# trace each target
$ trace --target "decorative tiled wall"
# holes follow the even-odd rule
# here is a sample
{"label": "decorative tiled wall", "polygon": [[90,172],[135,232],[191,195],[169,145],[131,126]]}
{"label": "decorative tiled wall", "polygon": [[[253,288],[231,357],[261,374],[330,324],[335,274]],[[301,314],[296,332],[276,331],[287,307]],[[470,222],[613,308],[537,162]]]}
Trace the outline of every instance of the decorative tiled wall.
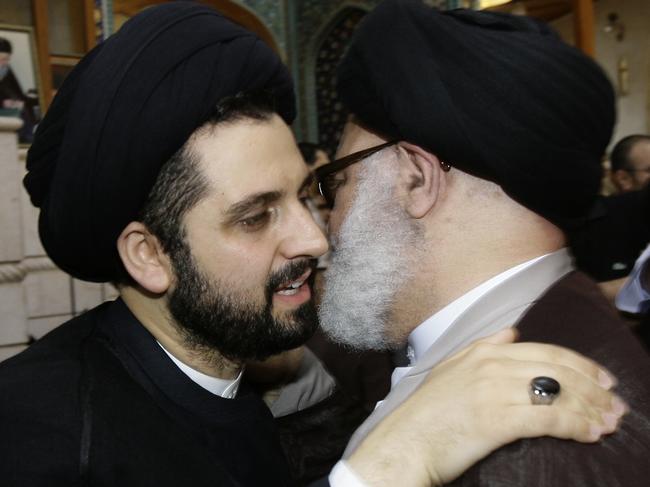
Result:
{"label": "decorative tiled wall", "polygon": [[[294,35],[294,42],[289,44],[289,57],[294,59],[292,69],[296,86],[298,109],[298,119],[294,125],[294,130],[298,138],[302,140],[315,142],[319,140],[317,96],[316,91],[316,68],[318,52],[327,36],[348,11],[362,11],[369,12],[382,0],[331,0],[327,1],[315,0],[289,0],[289,23],[290,35]],[[461,0],[424,0],[428,4],[443,9],[460,7]]]}
{"label": "decorative tiled wall", "polygon": [[288,0],[237,0],[236,3],[246,7],[253,11],[259,17],[272,33],[275,38],[278,45],[285,54],[287,51],[287,43],[288,35],[287,18]]}

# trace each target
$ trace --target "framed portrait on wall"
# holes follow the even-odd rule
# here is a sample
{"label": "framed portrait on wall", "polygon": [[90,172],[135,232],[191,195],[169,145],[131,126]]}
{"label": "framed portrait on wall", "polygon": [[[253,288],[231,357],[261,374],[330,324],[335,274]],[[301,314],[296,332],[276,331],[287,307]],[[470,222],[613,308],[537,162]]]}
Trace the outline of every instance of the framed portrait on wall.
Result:
{"label": "framed portrait on wall", "polygon": [[39,73],[37,52],[35,46],[33,32],[30,27],[0,24],[0,116],[14,116],[22,119],[23,124],[18,134],[20,144],[25,145],[31,143],[35,129],[42,117],[42,109],[44,105],[43,92]]}

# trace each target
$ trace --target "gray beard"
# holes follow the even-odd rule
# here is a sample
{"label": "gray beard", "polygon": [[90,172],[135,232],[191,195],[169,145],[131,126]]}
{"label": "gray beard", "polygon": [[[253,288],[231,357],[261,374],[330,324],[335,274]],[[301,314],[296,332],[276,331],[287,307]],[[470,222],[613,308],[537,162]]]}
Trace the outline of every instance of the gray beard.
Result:
{"label": "gray beard", "polygon": [[398,292],[406,292],[408,281],[412,278],[418,245],[422,239],[420,226],[412,220],[400,205],[393,193],[399,170],[395,153],[391,150],[380,152],[362,163],[356,197],[340,229],[338,237],[332,237],[332,260],[325,274],[325,286],[319,311],[319,317],[322,329],[332,340],[356,349],[388,350],[402,346],[387,334],[394,300]]}

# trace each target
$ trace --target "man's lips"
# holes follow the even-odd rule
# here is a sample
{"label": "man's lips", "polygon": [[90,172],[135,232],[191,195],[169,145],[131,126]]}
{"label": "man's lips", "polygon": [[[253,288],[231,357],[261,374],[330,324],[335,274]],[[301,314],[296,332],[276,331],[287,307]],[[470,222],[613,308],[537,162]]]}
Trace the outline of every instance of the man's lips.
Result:
{"label": "man's lips", "polygon": [[303,286],[311,274],[313,270],[309,269],[301,275],[301,276],[294,280],[287,282],[276,288],[275,293],[282,295],[293,295],[298,293],[300,288]]}

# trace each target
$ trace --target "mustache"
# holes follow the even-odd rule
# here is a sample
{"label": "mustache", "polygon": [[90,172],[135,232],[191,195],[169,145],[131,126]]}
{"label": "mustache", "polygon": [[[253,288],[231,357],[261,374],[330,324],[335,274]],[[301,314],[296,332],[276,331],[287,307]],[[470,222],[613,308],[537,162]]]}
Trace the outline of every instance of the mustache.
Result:
{"label": "mustache", "polygon": [[267,302],[270,302],[273,294],[278,287],[288,282],[295,281],[304,274],[307,270],[311,269],[313,271],[308,280],[311,284],[315,274],[314,271],[317,264],[317,259],[311,259],[305,258],[299,260],[291,261],[281,268],[273,272],[269,278],[266,288]]}

